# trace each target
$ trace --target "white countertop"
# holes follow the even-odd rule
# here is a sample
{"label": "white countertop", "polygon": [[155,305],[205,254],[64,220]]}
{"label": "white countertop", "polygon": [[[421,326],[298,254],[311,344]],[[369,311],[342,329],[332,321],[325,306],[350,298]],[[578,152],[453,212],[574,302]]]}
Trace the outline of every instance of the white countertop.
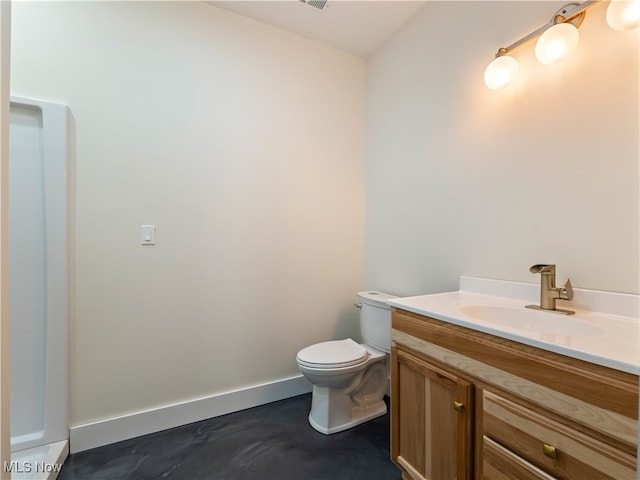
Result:
{"label": "white countertop", "polygon": [[393,299],[386,303],[390,305],[419,314],[550,351],[630,373],[640,375],[640,320],[637,315],[640,308],[640,297],[635,295],[575,289],[574,301],[557,303],[559,307],[575,310],[575,315],[563,315],[523,308],[527,304],[537,304],[539,300],[539,285],[481,279],[461,276],[460,291]]}

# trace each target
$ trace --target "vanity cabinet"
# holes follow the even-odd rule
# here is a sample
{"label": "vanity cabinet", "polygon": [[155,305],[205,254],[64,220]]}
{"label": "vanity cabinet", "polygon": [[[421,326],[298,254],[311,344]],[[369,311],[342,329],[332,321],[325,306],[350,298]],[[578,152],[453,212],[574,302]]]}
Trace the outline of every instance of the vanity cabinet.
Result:
{"label": "vanity cabinet", "polygon": [[404,479],[510,479],[590,479],[635,480],[638,418],[638,376],[630,374],[394,308],[393,319],[391,366],[392,385],[391,408],[391,457],[402,470]]}

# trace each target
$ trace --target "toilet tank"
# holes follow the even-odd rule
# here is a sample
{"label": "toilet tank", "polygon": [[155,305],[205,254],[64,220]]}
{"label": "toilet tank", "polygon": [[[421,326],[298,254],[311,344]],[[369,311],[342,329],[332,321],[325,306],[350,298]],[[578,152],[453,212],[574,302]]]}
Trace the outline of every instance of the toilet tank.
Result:
{"label": "toilet tank", "polygon": [[360,330],[364,343],[380,351],[389,353],[391,345],[391,317],[390,306],[386,304],[386,301],[397,297],[384,293],[375,291],[357,292],[358,301],[361,306],[360,315]]}

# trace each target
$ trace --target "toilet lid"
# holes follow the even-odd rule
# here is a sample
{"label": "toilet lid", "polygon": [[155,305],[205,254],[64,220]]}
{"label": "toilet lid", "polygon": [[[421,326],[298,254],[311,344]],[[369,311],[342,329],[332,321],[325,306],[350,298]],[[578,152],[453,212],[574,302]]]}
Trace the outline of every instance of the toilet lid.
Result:
{"label": "toilet lid", "polygon": [[315,368],[335,368],[351,366],[361,363],[366,359],[368,350],[351,339],[344,339],[346,340],[331,341],[314,344],[299,351],[297,357],[298,363]]}

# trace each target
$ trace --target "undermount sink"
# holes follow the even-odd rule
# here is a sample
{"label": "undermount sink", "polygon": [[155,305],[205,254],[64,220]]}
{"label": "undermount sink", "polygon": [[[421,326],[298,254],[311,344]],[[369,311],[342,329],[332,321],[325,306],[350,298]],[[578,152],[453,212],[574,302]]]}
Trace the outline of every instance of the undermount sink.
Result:
{"label": "undermount sink", "polygon": [[472,304],[459,306],[460,313],[475,320],[501,328],[516,330],[537,332],[543,334],[569,336],[590,336],[600,334],[602,330],[577,316],[566,316],[544,311],[498,305],[479,305]]}

